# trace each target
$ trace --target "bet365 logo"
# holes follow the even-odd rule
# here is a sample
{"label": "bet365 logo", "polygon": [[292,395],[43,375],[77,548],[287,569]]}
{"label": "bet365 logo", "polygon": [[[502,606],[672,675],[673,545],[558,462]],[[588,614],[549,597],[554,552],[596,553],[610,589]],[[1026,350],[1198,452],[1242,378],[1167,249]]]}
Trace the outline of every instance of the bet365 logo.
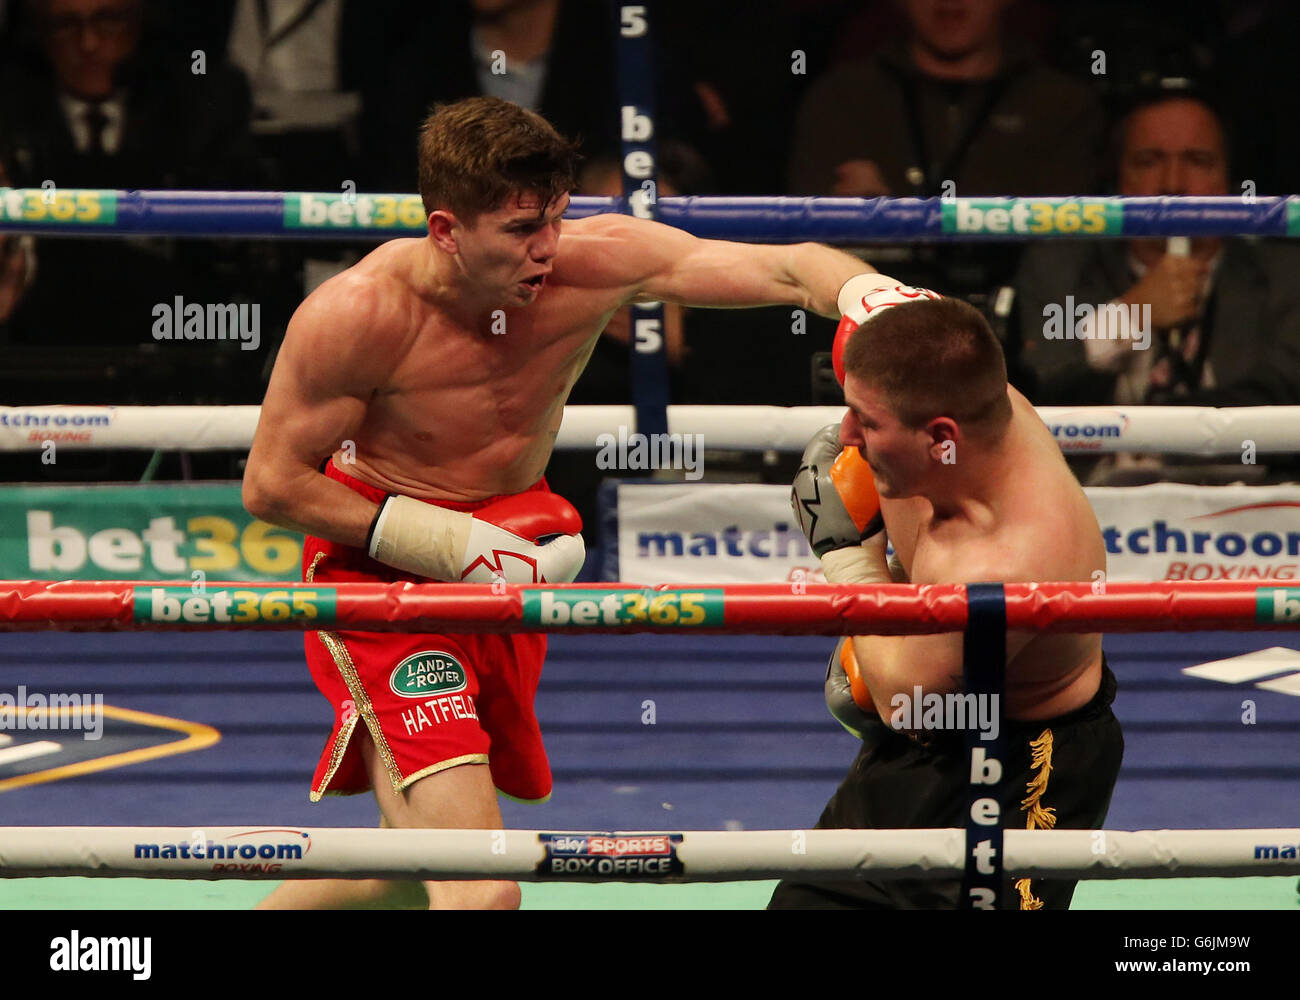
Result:
{"label": "bet365 logo", "polygon": [[523,597],[523,620],[531,625],[604,626],[631,624],[676,627],[719,625],[723,623],[724,593],[723,589],[681,590],[625,590],[574,589],[560,590],[525,591]]}
{"label": "bet365 logo", "polygon": [[1257,587],[1256,618],[1257,622],[1300,625],[1300,588]]}
{"label": "bet365 logo", "polygon": [[185,586],[135,586],[134,591],[134,621],[184,625],[275,625],[290,621],[308,620],[317,625],[331,624],[335,621],[337,602],[336,591],[332,588],[279,588],[255,586],[235,589],[195,589]]}
{"label": "bet365 logo", "polygon": [[1084,234],[1088,235],[1119,234],[1122,227],[1122,209],[1118,203],[1105,199],[1036,199],[1014,198],[974,199],[954,198],[941,203],[941,230],[946,234],[1024,234],[1028,235],[1061,234]]}

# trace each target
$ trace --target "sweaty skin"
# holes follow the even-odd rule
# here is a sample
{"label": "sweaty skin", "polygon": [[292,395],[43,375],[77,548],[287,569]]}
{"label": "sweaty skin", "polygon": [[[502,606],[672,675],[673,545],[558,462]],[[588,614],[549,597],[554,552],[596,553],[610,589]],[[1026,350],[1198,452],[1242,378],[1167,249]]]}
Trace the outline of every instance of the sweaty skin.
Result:
{"label": "sweaty skin", "polygon": [[[767,246],[701,240],[668,226],[611,214],[561,223],[568,196],[543,209],[526,195],[478,218],[472,233],[449,253],[433,237],[390,241],[315,291],[296,312],[288,330],[269,385],[245,475],[244,502],[249,511],[275,524],[360,547],[378,507],[317,470],[325,456],[363,483],[419,498],[471,501],[522,491],[540,479],[550,457],[565,401],[610,316],[626,303],[659,299],[697,306],[795,305],[834,318],[838,289],[851,275],[871,269],[853,256],[815,244]],[[546,276],[540,290],[522,283],[537,274]]]}
{"label": "sweaty skin", "polygon": [[[360,548],[379,507],[318,470],[329,455],[349,475],[379,488],[420,498],[470,501],[522,491],[540,479],[553,448],[566,398],[611,314],[631,301],[662,300],[696,307],[789,304],[834,318],[839,289],[850,277],[872,269],[853,256],[819,245],[765,246],[701,240],[666,226],[613,214],[562,223],[568,196],[546,205],[525,192],[471,221],[440,208],[430,213],[427,238],[391,241],[315,291],[293,316],[273,372],[245,473],[243,500],[251,514],[281,526]],[[468,763],[427,774],[397,795],[372,740],[362,726],[360,745],[386,824],[398,828],[499,828],[503,826],[488,766]],[[390,904],[411,898],[404,883],[284,882],[261,904],[265,909]],[[414,897],[436,907],[518,907],[520,889],[506,881],[430,882],[414,886]]]}
{"label": "sweaty skin", "polygon": [[[881,499],[887,533],[912,584],[988,582],[1095,581],[1094,572],[1106,567],[1104,542],[1093,510],[1048,430],[1024,396],[1008,386],[1014,414],[1001,442],[987,454],[958,449],[957,464],[965,463],[976,487],[949,498],[937,516],[935,505],[923,495]],[[1095,695],[1101,680],[1101,636],[1097,634],[1008,632],[1005,716],[1028,720],[1050,718],[1081,707]],[[957,691],[961,682],[961,636],[955,636],[859,637],[854,640],[858,661],[880,716],[889,724],[890,698],[919,684],[926,693]],[[881,492],[890,491],[885,471]]]}

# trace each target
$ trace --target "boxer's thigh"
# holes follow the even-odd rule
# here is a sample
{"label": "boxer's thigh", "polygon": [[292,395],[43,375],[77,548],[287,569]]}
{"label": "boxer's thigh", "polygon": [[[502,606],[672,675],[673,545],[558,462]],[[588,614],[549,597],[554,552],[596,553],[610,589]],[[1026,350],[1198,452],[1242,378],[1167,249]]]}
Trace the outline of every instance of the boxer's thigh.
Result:
{"label": "boxer's thigh", "polygon": [[335,654],[355,699],[355,711],[362,717],[391,787],[399,791],[430,775],[462,764],[487,763],[489,740],[479,723],[476,704],[479,693],[478,670],[473,644],[456,635],[341,632]]}
{"label": "boxer's thigh", "polygon": [[477,701],[481,723],[491,740],[490,763],[495,786],[503,793],[515,799],[532,802],[545,800],[551,793],[552,778],[533,702],[542,672],[547,636],[532,634],[475,637],[479,659],[485,665],[479,672],[480,693]]}
{"label": "boxer's thigh", "polygon": [[463,764],[440,770],[417,779],[398,792],[386,778],[386,769],[369,738],[363,738],[361,745],[362,754],[371,777],[385,825],[392,828],[499,829],[503,824],[488,766],[483,763]]}

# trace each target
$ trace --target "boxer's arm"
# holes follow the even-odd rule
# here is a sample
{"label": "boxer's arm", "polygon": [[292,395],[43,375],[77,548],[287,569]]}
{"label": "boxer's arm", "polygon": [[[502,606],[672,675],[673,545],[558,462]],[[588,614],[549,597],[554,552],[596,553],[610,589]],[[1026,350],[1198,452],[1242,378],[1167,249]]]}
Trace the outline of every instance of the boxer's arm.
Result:
{"label": "boxer's arm", "polygon": [[[904,694],[911,700],[918,685],[924,694],[944,694],[959,690],[963,673],[963,633],[956,632],[930,635],[890,636],[857,636],[852,640],[862,678],[883,721],[887,724],[897,703],[895,697]],[[991,566],[973,563],[954,567],[945,576],[954,581],[1003,581],[1020,580],[1020,575],[1008,574],[1007,566]],[[1006,652],[1009,663],[1034,636],[1022,632],[1007,632]],[[1022,578],[1027,582],[1037,578],[1027,575]]]}
{"label": "boxer's arm", "polygon": [[792,304],[833,319],[840,316],[837,300],[840,289],[851,276],[875,270],[855,256],[820,244],[764,245],[700,239],[680,230],[650,221],[626,217],[602,216],[595,235],[609,246],[602,257],[608,267],[607,280],[622,287],[626,301],[669,301],[689,306],[734,307]]}
{"label": "boxer's arm", "polygon": [[251,514],[276,525],[354,546],[363,546],[378,506],[318,471],[322,461],[359,432],[372,393],[383,384],[384,374],[399,347],[400,327],[381,293],[364,280],[343,277],[328,283],[306,300],[292,318],[274,368],[247,463],[243,486],[243,503]]}

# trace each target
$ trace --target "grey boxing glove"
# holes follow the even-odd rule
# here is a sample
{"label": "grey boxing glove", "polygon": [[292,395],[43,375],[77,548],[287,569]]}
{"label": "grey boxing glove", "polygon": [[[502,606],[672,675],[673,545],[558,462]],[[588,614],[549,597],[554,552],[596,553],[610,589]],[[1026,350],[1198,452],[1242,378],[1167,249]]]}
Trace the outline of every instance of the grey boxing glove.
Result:
{"label": "grey boxing glove", "polygon": [[873,720],[879,718],[875,710],[868,691],[861,678],[850,637],[842,637],[837,644],[829,660],[824,689],[826,704],[832,715],[850,734],[860,739],[864,737],[867,725]]}
{"label": "grey boxing glove", "polygon": [[792,487],[791,503],[794,515],[814,552],[822,561],[827,580],[836,583],[892,583],[884,557],[886,542],[883,519],[871,469],[857,448],[842,448],[839,441],[839,424],[830,424],[818,431],[805,450]]}

